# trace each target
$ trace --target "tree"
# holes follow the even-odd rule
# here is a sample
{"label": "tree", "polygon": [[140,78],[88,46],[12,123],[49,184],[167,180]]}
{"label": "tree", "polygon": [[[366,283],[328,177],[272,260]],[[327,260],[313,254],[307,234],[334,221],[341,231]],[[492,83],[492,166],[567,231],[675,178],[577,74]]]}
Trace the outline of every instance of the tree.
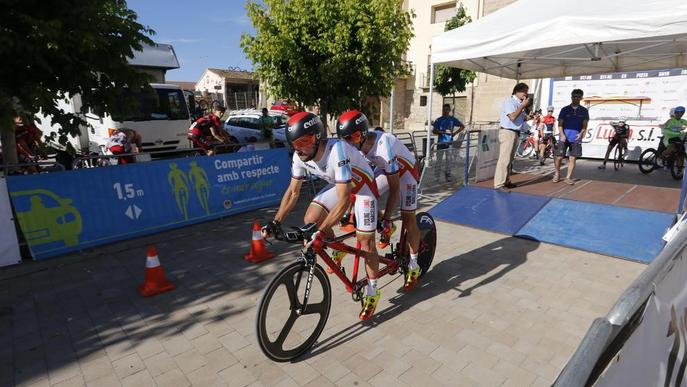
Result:
{"label": "tree", "polygon": [[318,105],[325,122],[328,113],[338,113],[352,107],[360,108],[366,96],[388,96],[395,78],[407,73],[407,66],[402,59],[412,36],[411,14],[403,10],[399,0],[342,0],[332,1],[310,0],[249,0],[246,6],[256,32],[254,36],[245,33],[241,39],[241,45],[248,58],[253,62],[256,76],[268,85],[269,92],[274,95],[293,98],[302,105]]}
{"label": "tree", "polygon": [[[452,95],[453,99],[453,105],[455,110],[455,98],[456,94],[465,91],[467,84],[471,83],[475,79],[476,75],[473,71],[444,66],[436,66],[435,71],[434,87],[437,92],[443,96]],[[447,21],[445,27],[445,32],[462,26],[472,21],[471,17],[467,15],[462,3],[458,9],[456,15]]]}
{"label": "tree", "polygon": [[138,71],[127,64],[127,59],[133,57],[133,53],[142,49],[142,44],[153,44],[149,37],[154,31],[138,23],[136,13],[129,9],[125,0],[74,0],[52,1],[26,0],[5,0],[0,18],[0,60],[4,69],[0,74],[0,126],[5,162],[16,162],[16,155],[13,118],[18,114],[32,115],[40,111],[44,114],[52,116],[53,122],[61,126],[58,142],[67,144],[67,135],[79,135],[79,126],[86,123],[79,115],[61,112],[57,107],[59,100],[79,93],[85,110],[97,106],[107,108],[123,105],[121,99],[125,88],[147,87],[148,75]]}

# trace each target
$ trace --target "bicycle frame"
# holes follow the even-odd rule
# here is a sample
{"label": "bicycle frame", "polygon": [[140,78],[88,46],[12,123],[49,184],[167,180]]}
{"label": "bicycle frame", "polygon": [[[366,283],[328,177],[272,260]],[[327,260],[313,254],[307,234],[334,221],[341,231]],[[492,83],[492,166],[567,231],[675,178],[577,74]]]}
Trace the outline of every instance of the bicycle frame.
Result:
{"label": "bicycle frame", "polygon": [[[314,253],[321,258],[324,263],[328,266],[344,285],[347,291],[352,294],[366,285],[368,280],[367,276],[358,281],[358,275],[361,258],[366,259],[367,252],[360,249],[360,242],[356,240],[356,248],[346,244],[343,241],[355,236],[355,232],[351,232],[330,240],[326,240],[322,245],[311,246]],[[386,265],[378,271],[377,278],[396,272],[400,267],[399,262],[395,259],[400,253],[401,257],[405,252],[407,248],[406,241],[405,228],[402,224],[400,238],[396,249],[392,247],[391,252],[379,257],[380,264]],[[348,253],[354,256],[353,271],[350,279],[346,276],[345,269],[335,263],[325,250],[327,247]],[[394,221],[399,219],[395,217]]]}

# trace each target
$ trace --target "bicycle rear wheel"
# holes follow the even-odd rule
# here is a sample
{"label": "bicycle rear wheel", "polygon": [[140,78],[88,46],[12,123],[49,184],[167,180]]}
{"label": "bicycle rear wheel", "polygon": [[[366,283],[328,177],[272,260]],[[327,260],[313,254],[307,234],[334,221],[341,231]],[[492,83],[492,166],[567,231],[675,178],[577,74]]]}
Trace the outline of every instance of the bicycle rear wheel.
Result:
{"label": "bicycle rear wheel", "polygon": [[654,148],[650,148],[643,151],[640,157],[638,165],[639,168],[642,173],[647,174],[658,168],[659,168],[658,161],[658,153]]}
{"label": "bicycle rear wheel", "polygon": [[680,180],[683,178],[684,170],[684,157],[679,156],[677,157],[676,157],[672,165],[671,169],[671,173],[672,177],[676,180]]}
{"label": "bicycle rear wheel", "polygon": [[275,361],[284,362],[292,360],[309,350],[316,341],[325,327],[331,307],[331,287],[328,277],[320,265],[315,264],[308,302],[304,312],[302,303],[305,292],[308,275],[308,269],[303,261],[298,261],[287,266],[277,273],[266,288],[258,307],[256,319],[256,330],[259,347],[267,357]]}
{"label": "bicycle rear wheel", "polygon": [[420,230],[421,237],[418,258],[418,264],[421,270],[420,277],[422,277],[429,269],[432,263],[435,254],[436,248],[437,235],[435,222],[432,216],[424,211],[416,214],[417,223]]}

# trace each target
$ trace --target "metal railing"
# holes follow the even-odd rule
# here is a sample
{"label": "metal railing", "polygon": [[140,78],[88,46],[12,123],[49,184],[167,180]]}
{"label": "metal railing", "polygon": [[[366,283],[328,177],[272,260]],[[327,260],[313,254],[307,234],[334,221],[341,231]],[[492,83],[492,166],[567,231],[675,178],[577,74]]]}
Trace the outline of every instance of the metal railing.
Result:
{"label": "metal railing", "polygon": [[[16,172],[18,173],[22,173],[22,170],[27,172],[27,168],[36,168],[36,172],[32,173],[41,173],[55,171],[65,171],[65,166],[55,161],[40,161],[42,162],[26,163],[20,163],[0,164],[0,167],[5,175]],[[43,167],[51,167],[47,169]]]}
{"label": "metal railing", "polygon": [[575,387],[591,385],[595,382],[631,335],[644,314],[646,304],[654,293],[655,284],[661,282],[673,266],[673,261],[680,259],[686,254],[687,242],[687,228],[681,228],[660,253],[621,295],[605,317],[595,319],[576,350],[556,379],[553,386],[558,387]]}
{"label": "metal railing", "polygon": [[206,155],[207,153],[204,149],[194,148],[189,149],[184,149],[157,151],[134,153],[110,154],[96,154],[78,157],[72,162],[72,168],[77,169],[113,166],[118,165],[119,158],[124,157],[134,157],[138,163],[152,160],[153,158],[158,159],[168,158],[165,156],[177,156],[190,157]]}

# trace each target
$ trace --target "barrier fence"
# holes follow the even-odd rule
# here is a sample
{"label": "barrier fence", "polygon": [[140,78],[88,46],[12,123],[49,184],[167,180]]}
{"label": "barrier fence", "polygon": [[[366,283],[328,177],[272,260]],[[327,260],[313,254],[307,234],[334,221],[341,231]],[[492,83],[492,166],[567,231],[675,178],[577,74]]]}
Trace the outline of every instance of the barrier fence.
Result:
{"label": "barrier fence", "polygon": [[80,169],[66,172],[7,176],[7,186],[18,224],[33,257],[41,259],[102,244],[153,233],[278,204],[290,181],[290,160],[285,149],[224,154],[204,157],[191,157],[123,165],[113,168]]}
{"label": "barrier fence", "polygon": [[685,382],[685,370],[687,366],[687,295],[684,291],[687,274],[687,227],[675,226],[670,234],[674,235],[662,251],[640,275],[623,293],[605,317],[595,319],[576,350],[555,381],[555,387],[599,386],[682,386]]}

